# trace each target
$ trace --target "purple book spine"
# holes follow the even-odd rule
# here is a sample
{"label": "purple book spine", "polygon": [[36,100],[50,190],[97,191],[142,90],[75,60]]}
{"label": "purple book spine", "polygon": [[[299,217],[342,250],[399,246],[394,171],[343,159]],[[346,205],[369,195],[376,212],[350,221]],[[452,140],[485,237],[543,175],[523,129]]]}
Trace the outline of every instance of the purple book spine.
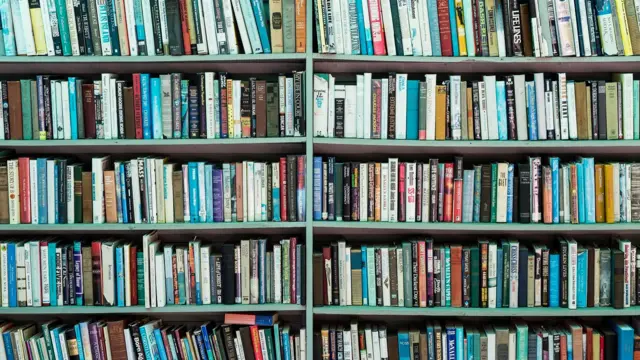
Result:
{"label": "purple book spine", "polygon": [[214,218],[214,222],[224,222],[223,199],[223,169],[213,169],[213,204]]}
{"label": "purple book spine", "polygon": [[102,360],[102,356],[98,338],[98,329],[96,324],[94,323],[89,323],[88,328],[89,326],[89,333],[92,355],[93,359],[100,360]]}
{"label": "purple book spine", "polygon": [[[215,273],[215,267],[212,265],[210,267],[210,272],[211,286],[210,290],[211,294],[211,304],[215,304],[222,303],[217,301],[218,297],[218,295],[216,291],[217,287]],[[210,259],[210,264],[213,264],[214,264],[215,260],[215,256],[211,254]]]}
{"label": "purple book spine", "polygon": [[433,267],[432,263],[433,261],[432,257],[433,251],[433,242],[427,240],[426,245],[426,251],[427,281],[427,306],[432,308],[433,304],[433,300],[434,296],[433,291]]}

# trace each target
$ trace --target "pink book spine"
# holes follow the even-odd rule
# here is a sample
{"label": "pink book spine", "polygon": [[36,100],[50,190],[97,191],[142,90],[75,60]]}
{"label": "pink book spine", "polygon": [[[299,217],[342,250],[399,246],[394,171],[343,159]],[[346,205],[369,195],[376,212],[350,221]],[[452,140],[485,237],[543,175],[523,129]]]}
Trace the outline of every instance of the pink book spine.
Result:
{"label": "pink book spine", "polygon": [[381,17],[380,0],[368,0],[370,18],[370,22],[374,52],[374,55],[386,55],[386,51],[384,39],[384,32]]}

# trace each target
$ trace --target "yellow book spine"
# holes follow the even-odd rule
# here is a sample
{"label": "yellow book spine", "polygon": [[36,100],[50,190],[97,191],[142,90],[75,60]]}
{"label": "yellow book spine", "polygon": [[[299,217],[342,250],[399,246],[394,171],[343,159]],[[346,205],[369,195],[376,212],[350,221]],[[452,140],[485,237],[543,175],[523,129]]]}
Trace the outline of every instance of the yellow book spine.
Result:
{"label": "yellow book spine", "polygon": [[283,31],[282,24],[283,26],[282,11],[282,0],[269,0],[269,8],[271,21],[270,22],[270,28],[272,43],[272,53],[283,53],[284,49],[283,44]]}
{"label": "yellow book spine", "polygon": [[36,8],[30,8],[30,14],[33,31],[34,39],[36,50],[36,55],[47,55],[47,49],[44,32],[44,25],[42,19],[41,10],[40,6]]}
{"label": "yellow book spine", "polygon": [[595,166],[595,185],[596,207],[595,211],[596,217],[596,223],[605,223],[605,195],[604,176],[604,172],[603,165],[599,164]]}
{"label": "yellow book spine", "polygon": [[498,42],[496,20],[496,16],[495,11],[496,9],[495,4],[495,0],[485,0],[485,6],[487,17],[487,28],[489,47],[489,56],[499,56]]}
{"label": "yellow book spine", "polygon": [[629,56],[633,55],[633,50],[631,45],[631,41],[629,33],[629,30],[625,5],[622,0],[616,0],[616,9],[622,41],[625,56]]}
{"label": "yellow book spine", "polygon": [[[187,15],[188,31],[191,45],[192,44],[197,44],[196,34],[195,27],[195,21],[193,15],[193,6],[191,1],[188,0],[186,1]],[[147,51],[155,51],[155,49],[151,49]]]}
{"label": "yellow book spine", "polygon": [[463,16],[464,16],[463,4],[462,0],[455,0],[455,13],[456,19],[458,40],[459,50],[459,56],[467,56],[467,52],[466,37],[464,20]]}
{"label": "yellow book spine", "polygon": [[227,102],[227,112],[228,134],[228,138],[234,138],[234,130],[235,122],[234,124],[233,101],[233,79],[226,79]]}
{"label": "yellow book spine", "polygon": [[604,169],[605,203],[605,213],[606,223],[615,223],[614,208],[614,187],[613,183],[614,171],[614,166],[611,164],[604,165]]}

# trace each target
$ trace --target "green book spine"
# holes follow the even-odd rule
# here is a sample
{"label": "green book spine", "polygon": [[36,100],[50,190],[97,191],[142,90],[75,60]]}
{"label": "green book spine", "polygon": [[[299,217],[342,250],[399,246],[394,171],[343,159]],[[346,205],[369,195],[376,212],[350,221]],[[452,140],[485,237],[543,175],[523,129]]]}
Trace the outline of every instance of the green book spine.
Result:
{"label": "green book spine", "polygon": [[497,208],[497,167],[498,167],[497,163],[492,163],[494,164],[491,164],[492,175],[491,192],[491,223],[495,223],[496,222]]}
{"label": "green book spine", "polygon": [[274,341],[271,328],[265,328],[264,330],[265,334],[265,338],[267,346],[267,350],[269,358],[270,359],[275,359],[274,349],[273,345]]}
{"label": "green book spine", "polygon": [[481,359],[481,345],[480,334],[480,330],[478,330],[474,332],[474,338],[473,342],[474,348],[474,359]]}
{"label": "green book spine", "polygon": [[342,207],[343,199],[343,163],[335,163],[335,168],[334,174],[335,184],[334,188],[335,200],[334,199],[335,207],[335,213],[336,221],[342,221],[343,215],[343,205]]}
{"label": "green book spine", "polygon": [[283,28],[284,48],[284,53],[296,53],[295,42],[295,0],[283,0],[282,3]]}
{"label": "green book spine", "polygon": [[50,331],[51,329],[57,327],[56,323],[52,322],[47,322],[47,323],[41,325],[45,341],[46,349],[49,359],[54,359],[53,347],[51,337]]}
{"label": "green book spine", "polygon": [[31,80],[20,80],[22,113],[22,117],[23,137],[24,140],[33,140],[32,131],[32,122],[31,99]]}
{"label": "green book spine", "polygon": [[59,32],[62,45],[62,51],[64,56],[71,56],[72,52],[69,27],[68,24],[69,21],[66,10],[66,4],[65,0],[55,0],[55,5],[58,23]]}
{"label": "green book spine", "polygon": [[376,283],[375,278],[376,280],[375,267],[375,247],[371,246],[367,248],[367,268],[368,296],[368,300],[369,306],[376,306],[376,301],[377,297],[376,290]]}
{"label": "green book spine", "polygon": [[274,82],[267,82],[266,105],[267,133],[267,137],[279,137],[279,103],[278,88],[278,84]]}
{"label": "green book spine", "polygon": [[450,249],[451,248],[447,247],[444,249],[445,257],[445,275],[444,273],[445,281],[445,297],[446,307],[451,307],[451,281],[450,276],[451,268]]}
{"label": "green book spine", "polygon": [[413,303],[412,276],[409,275],[412,274],[412,244],[409,242],[404,242],[402,245],[403,263],[403,267],[404,277],[403,275],[404,305],[406,307],[412,307]]}
{"label": "green book spine", "polygon": [[480,303],[480,274],[479,270],[480,268],[480,264],[479,247],[472,247],[471,250],[471,297],[471,308],[478,308]]}
{"label": "green book spine", "polygon": [[[274,336],[279,341],[275,341],[275,356],[275,360],[281,360],[281,356],[280,343],[279,339],[281,338],[280,334],[279,323],[275,323],[273,327]],[[270,357],[270,359],[274,359],[273,357]]]}
{"label": "green book spine", "polygon": [[144,266],[143,252],[141,251],[136,252],[137,276],[137,290],[139,295],[138,298],[138,305],[145,305],[145,296],[143,296],[145,291],[144,286]]}
{"label": "green book spine", "polygon": [[526,359],[528,355],[528,326],[523,323],[516,324],[516,328],[517,358],[520,359]]}
{"label": "green book spine", "polygon": [[82,191],[82,167],[79,165],[73,165],[74,190],[74,217],[75,223],[82,223],[83,221]]}
{"label": "green book spine", "polygon": [[[510,247],[509,243],[502,243],[503,257],[503,273],[502,280],[503,278],[502,299],[502,307],[509,307],[510,282],[510,256],[509,258],[510,251]],[[502,259],[498,259],[499,262]]]}

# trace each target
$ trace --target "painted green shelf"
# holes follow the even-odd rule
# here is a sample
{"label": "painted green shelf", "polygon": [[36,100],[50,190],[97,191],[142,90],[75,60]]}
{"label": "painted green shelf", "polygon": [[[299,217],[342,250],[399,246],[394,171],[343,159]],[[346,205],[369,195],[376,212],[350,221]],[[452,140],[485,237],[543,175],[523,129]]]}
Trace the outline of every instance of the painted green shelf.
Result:
{"label": "painted green shelf", "polygon": [[87,315],[94,314],[98,315],[125,314],[181,314],[243,312],[270,312],[289,313],[302,312],[306,309],[304,305],[286,304],[226,305],[212,304],[214,305],[169,305],[165,307],[157,307],[148,309],[143,306],[117,307],[93,306],[82,306],[28,307],[0,308],[0,316],[21,315]]}
{"label": "painted green shelf", "polygon": [[0,57],[0,64],[9,63],[19,63],[28,64],[35,63],[39,64],[48,63],[121,63],[125,64],[134,63],[177,63],[200,62],[236,62],[240,61],[244,62],[255,61],[271,61],[275,62],[280,61],[303,60],[307,57],[305,53],[282,53],[278,54],[247,54],[225,55],[195,55],[173,56],[65,56],[4,56]]}
{"label": "painted green shelf", "polygon": [[300,232],[304,230],[306,222],[240,222],[230,223],[176,223],[154,224],[36,224],[0,225],[0,233],[54,233],[58,234],[67,233],[96,233],[125,234],[131,231],[141,232],[146,232],[155,230],[165,232],[181,233],[198,232],[232,233],[281,234],[288,234]]}
{"label": "painted green shelf", "polygon": [[432,316],[481,317],[568,317],[601,316],[636,316],[640,315],[640,306],[618,309],[607,307],[586,308],[571,310],[564,308],[545,308],[541,307],[531,308],[498,308],[494,309],[484,308],[450,308],[444,307],[422,308],[388,307],[352,306],[329,306],[325,307],[313,307],[313,315],[332,316],[408,316]]}

